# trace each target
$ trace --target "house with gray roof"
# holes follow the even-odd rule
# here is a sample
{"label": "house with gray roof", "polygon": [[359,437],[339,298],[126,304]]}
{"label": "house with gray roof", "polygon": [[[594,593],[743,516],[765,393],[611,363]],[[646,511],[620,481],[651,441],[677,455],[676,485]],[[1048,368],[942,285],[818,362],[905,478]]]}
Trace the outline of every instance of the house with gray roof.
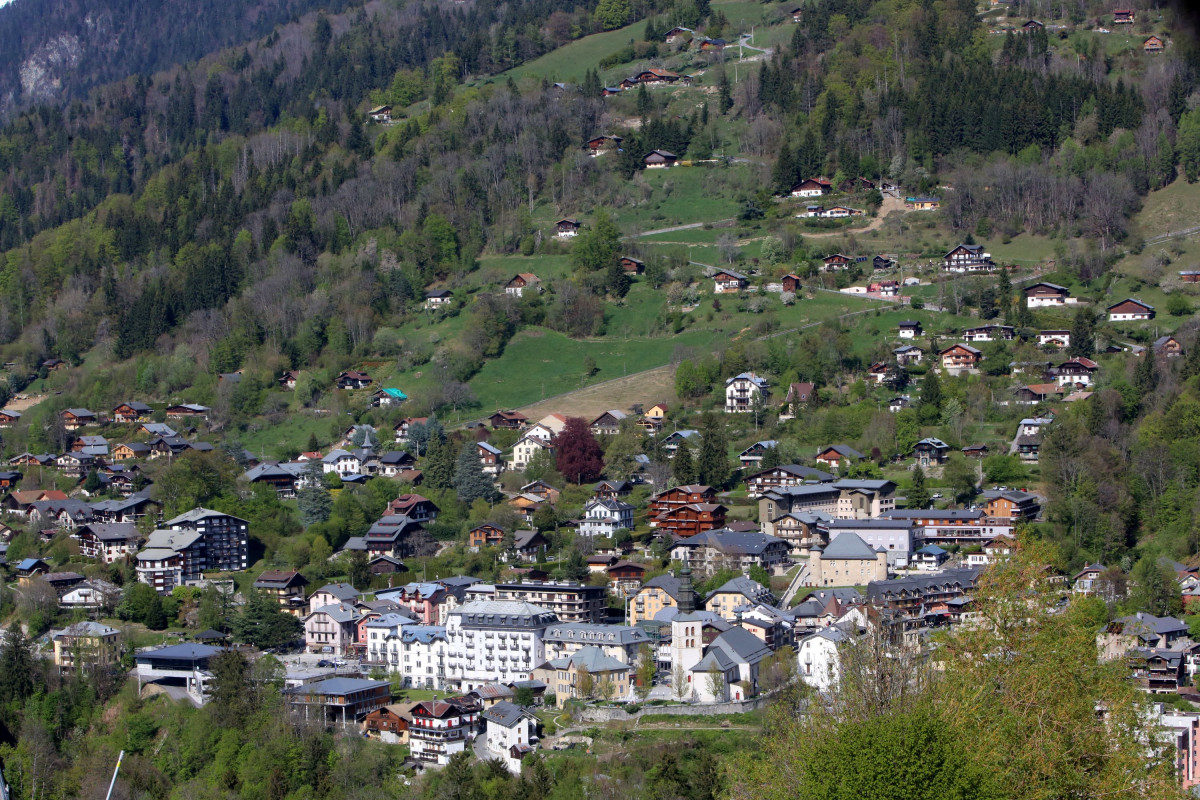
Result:
{"label": "house with gray roof", "polygon": [[710,575],[722,569],[737,569],[747,573],[752,566],[759,566],[770,572],[784,565],[788,558],[789,544],[784,539],[754,531],[734,531],[726,528],[702,532],[690,537],[676,538],[672,545],[671,555],[672,559],[688,563],[697,574]]}

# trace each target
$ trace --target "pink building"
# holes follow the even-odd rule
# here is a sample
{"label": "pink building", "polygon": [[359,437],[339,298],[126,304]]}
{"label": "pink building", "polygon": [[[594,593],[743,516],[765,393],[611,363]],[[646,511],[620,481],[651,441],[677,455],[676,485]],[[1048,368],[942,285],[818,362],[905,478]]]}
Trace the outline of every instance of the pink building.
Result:
{"label": "pink building", "polygon": [[444,586],[434,582],[422,583],[412,582],[400,587],[378,592],[377,598],[391,601],[413,613],[419,623],[426,625],[445,625],[446,603],[448,594]]}

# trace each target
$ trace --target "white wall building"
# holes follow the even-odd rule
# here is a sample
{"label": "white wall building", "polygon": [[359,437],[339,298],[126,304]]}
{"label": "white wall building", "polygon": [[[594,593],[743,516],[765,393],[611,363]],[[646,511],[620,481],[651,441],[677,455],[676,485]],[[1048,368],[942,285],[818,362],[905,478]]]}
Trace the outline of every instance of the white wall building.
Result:
{"label": "white wall building", "polygon": [[584,514],[577,531],[583,536],[611,536],[619,529],[632,530],[634,526],[633,519],[634,506],[624,502],[610,499],[592,499],[585,507]]}
{"label": "white wall building", "polygon": [[840,664],[838,646],[849,639],[848,635],[839,628],[830,625],[803,639],[797,644],[798,675],[808,685],[821,691],[827,690],[836,684],[839,678]]}
{"label": "white wall building", "polygon": [[513,468],[518,471],[524,470],[535,453],[544,450],[553,454],[554,448],[544,439],[527,434],[514,444],[512,460]]}
{"label": "white wall building", "polygon": [[535,737],[535,718],[532,713],[508,701],[500,701],[484,711],[481,715],[486,724],[485,742],[489,753],[503,762],[511,773],[520,774],[522,757],[527,753],[532,752],[531,739]]}
{"label": "white wall building", "polygon": [[544,631],[559,620],[552,612],[525,602],[484,600],[468,603],[449,613],[446,629],[446,685],[459,692],[468,692],[486,683],[497,682],[503,683],[529,679],[534,668],[545,661]]}

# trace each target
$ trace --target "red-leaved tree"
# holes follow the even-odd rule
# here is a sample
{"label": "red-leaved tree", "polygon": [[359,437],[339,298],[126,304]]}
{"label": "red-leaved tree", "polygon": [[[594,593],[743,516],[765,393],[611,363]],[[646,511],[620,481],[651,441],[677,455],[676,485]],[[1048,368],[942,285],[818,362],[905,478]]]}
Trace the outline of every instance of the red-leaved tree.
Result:
{"label": "red-leaved tree", "polygon": [[555,438],[553,442],[557,452],[556,459],[556,467],[565,479],[579,484],[598,480],[604,467],[602,449],[591,432],[587,421],[582,418],[572,417],[566,420],[565,427]]}

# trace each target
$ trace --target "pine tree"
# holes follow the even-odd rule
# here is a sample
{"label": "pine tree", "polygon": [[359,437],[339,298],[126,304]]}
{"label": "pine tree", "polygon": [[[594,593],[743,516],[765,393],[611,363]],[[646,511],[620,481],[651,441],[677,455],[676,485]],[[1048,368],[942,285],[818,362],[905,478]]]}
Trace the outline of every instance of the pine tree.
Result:
{"label": "pine tree", "polygon": [[763,454],[763,457],[759,465],[760,470],[770,469],[782,465],[782,458],[779,446],[775,445],[766,449]]}
{"label": "pine tree", "polygon": [[1070,334],[1070,344],[1067,353],[1072,357],[1089,357],[1094,353],[1095,323],[1095,316],[1090,308],[1082,307],[1076,310]]}
{"label": "pine tree", "polygon": [[703,484],[722,489],[728,480],[730,472],[727,452],[728,446],[723,427],[714,414],[708,412],[703,422],[702,440],[696,470],[698,480]]}
{"label": "pine tree", "polygon": [[797,169],[796,159],[786,138],[781,145],[779,153],[773,169],[772,178],[776,192],[780,194],[788,194],[796,181]]}
{"label": "pine tree", "polygon": [[460,500],[468,504],[480,499],[490,501],[495,498],[496,492],[492,481],[484,472],[474,442],[468,442],[462,448],[458,457],[453,482],[454,488]]}
{"label": "pine tree", "polygon": [[936,369],[930,369],[922,383],[921,392],[920,403],[922,407],[934,409],[935,412],[940,413],[942,402],[942,395],[938,373]]}
{"label": "pine tree", "polygon": [[0,653],[0,703],[22,702],[32,694],[34,686],[33,680],[35,668],[31,643],[22,630],[19,623],[15,622],[6,631],[4,646]]}
{"label": "pine tree", "polygon": [[996,297],[999,313],[1003,318],[1006,324],[1010,324],[1010,320],[1012,305],[1012,285],[1007,267],[1002,267],[998,270],[996,290]]}
{"label": "pine tree", "polygon": [[929,491],[926,488],[924,471],[918,464],[913,472],[912,484],[907,495],[907,508],[912,509],[923,509],[928,508],[931,498]]}
{"label": "pine tree", "polygon": [[442,436],[430,438],[423,468],[424,478],[424,483],[431,488],[440,489],[451,488],[455,471],[456,461],[452,445]]}
{"label": "pine tree", "polygon": [[690,443],[685,439],[681,439],[672,461],[672,477],[676,485],[688,485],[696,482],[697,474]]}

